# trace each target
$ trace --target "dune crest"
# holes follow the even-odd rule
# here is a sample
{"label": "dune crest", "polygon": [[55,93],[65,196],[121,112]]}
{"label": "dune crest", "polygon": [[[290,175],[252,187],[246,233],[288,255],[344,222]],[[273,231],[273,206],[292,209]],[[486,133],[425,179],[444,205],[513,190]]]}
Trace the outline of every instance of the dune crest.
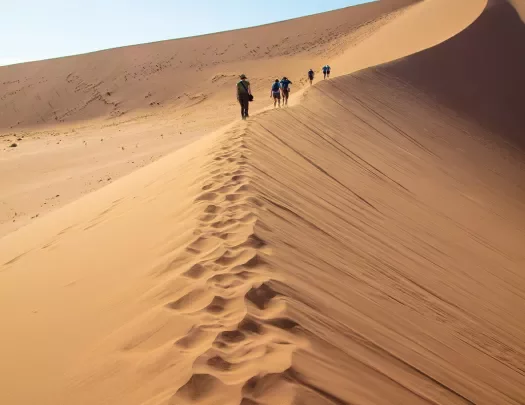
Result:
{"label": "dune crest", "polygon": [[0,188],[4,190],[4,205],[0,213],[0,237],[66,204],[164,156],[231,122],[240,113],[232,91],[240,73],[247,72],[258,99],[251,109],[264,109],[272,102],[267,96],[268,82],[285,74],[293,80],[293,94],[306,85],[306,71],[311,67],[319,72],[322,65],[348,48],[368,39],[381,27],[395,19],[412,0],[388,0],[260,27],[191,38],[140,45],[51,60],[4,67],[0,67],[0,152],[4,158],[0,160],[0,171],[11,171],[11,175],[0,180]]}
{"label": "dune crest", "polygon": [[405,57],[439,44],[449,39],[462,31],[475,21],[487,6],[487,0],[468,0],[459,2],[454,0],[427,1],[417,2],[409,7],[398,10],[395,18],[378,28],[376,32],[365,41],[359,43],[347,49],[332,62],[334,66],[342,65],[344,69],[340,74],[349,74],[359,70]]}
{"label": "dune crest", "polygon": [[[525,355],[523,253],[525,238],[523,154],[502,132],[488,128],[480,118],[484,99],[468,99],[471,110],[464,114],[444,95],[457,93],[462,80],[445,80],[435,89],[426,81],[435,74],[431,64],[445,54],[459,64],[467,54],[453,44],[485,33],[487,19],[517,27],[500,6],[490,7],[477,19],[486,2],[473,0],[458,5],[457,19],[442,32],[433,32],[427,46],[442,44],[404,59],[315,84],[294,107],[265,111],[209,134],[133,173],[0,238],[0,305],[4,329],[0,350],[1,403],[155,405],[392,404],[519,404],[525,402]],[[362,44],[339,54],[342,59],[362,53],[363,68],[373,59],[365,59],[393,39],[416,33],[423,24],[413,19],[430,14],[434,25],[448,2],[425,1],[389,15]],[[189,114],[213,98],[212,92],[194,90],[184,92]],[[231,65],[203,74],[212,85],[227,86]],[[495,92],[500,108],[515,112],[508,99]],[[407,56],[407,44],[388,55]],[[415,37],[413,51],[421,51],[423,40]],[[478,75],[471,75],[472,86],[482,86]],[[280,53],[289,49],[281,44],[270,52]]]}
{"label": "dune crest", "polygon": [[[386,0],[307,17],[247,29],[125,47],[57,59],[0,67],[0,130],[22,130],[36,126],[53,126],[57,124],[113,117],[125,120],[130,116],[155,113],[170,114],[186,108],[185,93],[206,92],[210,98],[231,99],[231,87],[241,71],[249,72],[256,88],[260,88],[259,80],[266,80],[286,69],[289,75],[305,76],[304,58],[316,63],[315,70],[319,69],[323,61],[359,40],[354,33],[364,28],[370,33],[383,24],[383,17],[389,13],[411,4],[416,0]],[[200,119],[209,119],[226,108],[216,101],[206,103],[214,111],[210,114],[200,114]],[[212,80],[225,69],[234,73],[221,81]]]}
{"label": "dune crest", "polygon": [[[161,262],[152,268],[143,283],[140,301],[148,308],[135,319],[129,319],[95,353],[96,363],[71,379],[74,388],[67,400],[80,404],[103,401],[109,387],[123,387],[120,396],[112,399],[113,403],[141,403],[151,398],[158,404],[185,403],[261,403],[265,397],[269,404],[275,394],[292,404],[295,390],[289,378],[293,352],[308,344],[299,325],[286,315],[286,298],[272,288],[279,283],[279,273],[269,262],[273,250],[254,228],[265,228],[258,220],[258,213],[266,208],[251,185],[253,174],[248,162],[251,153],[246,146],[244,128],[237,126],[218,137],[206,155],[206,161],[199,171],[210,174],[200,179],[192,205],[186,209],[195,220],[195,227],[181,245],[171,246]],[[108,377],[107,370],[114,370]]]}

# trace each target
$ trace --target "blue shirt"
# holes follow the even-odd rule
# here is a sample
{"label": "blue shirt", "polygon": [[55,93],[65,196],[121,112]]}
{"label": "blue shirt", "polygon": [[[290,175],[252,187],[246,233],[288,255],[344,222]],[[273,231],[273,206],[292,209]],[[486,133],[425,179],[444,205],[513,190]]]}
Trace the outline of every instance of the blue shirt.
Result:
{"label": "blue shirt", "polygon": [[290,83],[291,84],[293,83],[289,80],[287,79],[285,80],[281,80],[280,84],[283,89],[288,89]]}
{"label": "blue shirt", "polygon": [[278,92],[281,86],[279,82],[274,82],[274,84],[272,86],[272,91],[274,92]]}

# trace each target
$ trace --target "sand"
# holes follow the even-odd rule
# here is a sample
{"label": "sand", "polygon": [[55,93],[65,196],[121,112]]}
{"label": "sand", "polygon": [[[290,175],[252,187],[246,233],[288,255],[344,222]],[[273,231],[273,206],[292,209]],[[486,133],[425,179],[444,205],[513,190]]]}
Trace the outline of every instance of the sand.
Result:
{"label": "sand", "polygon": [[[0,240],[1,378],[0,402],[12,404],[245,404],[519,404],[525,402],[524,256],[522,247],[525,241],[523,154],[517,130],[524,127],[514,94],[522,94],[521,62],[494,44],[504,41],[509,52],[523,44],[521,23],[508,3],[489,4],[475,0],[459,2],[431,0],[400,8],[408,3],[385,2],[292,21],[296,34],[320,42],[314,34],[330,18],[353,19],[337,40],[321,45],[333,58],[334,78],[308,87],[294,86],[293,107],[273,110],[264,101],[263,66],[253,74],[259,111],[246,122],[234,121],[237,109],[212,99],[226,100],[226,88],[200,104],[182,109],[195,123],[180,122],[181,109],[171,100],[145,118],[139,105],[130,109],[133,120],[122,122],[101,110],[62,122],[58,128],[33,121],[21,146],[5,152],[1,167],[12,171],[11,180],[2,178],[2,191],[13,201],[27,202],[52,189],[56,206],[16,230],[6,227]],[[279,44],[266,64],[301,72],[305,63],[321,61],[314,42],[310,50],[283,59],[280,51],[298,47]],[[125,139],[149,144],[141,153],[141,169],[127,164]],[[82,186],[83,173],[103,174],[115,172],[110,184]],[[75,62],[68,59],[21,65],[36,71]],[[81,133],[63,137],[64,146],[50,142],[52,132],[76,129]],[[261,48],[276,31],[273,25],[257,29]],[[153,53],[168,43],[142,46],[144,61]],[[138,86],[119,89],[130,94],[129,103],[138,103]],[[502,61],[474,69],[481,55]],[[128,48],[78,58],[118,56]],[[490,115],[486,111],[487,99],[493,103]],[[111,151],[98,146],[110,141]],[[70,184],[56,179],[71,176]],[[443,16],[455,16],[444,25]]]}
{"label": "sand", "polygon": [[258,94],[257,109],[270,105],[267,82],[286,75],[293,80],[293,93],[306,83],[306,73],[311,66],[317,71],[330,59],[368,38],[400,13],[399,8],[413,2],[408,0],[396,0],[365,5],[330,13],[244,30],[129,47],[53,60],[0,67],[0,171],[11,171],[11,177],[0,180],[0,188],[4,191],[1,199],[0,236],[11,232],[39,217],[111,182],[231,122],[238,114],[238,106],[232,91],[240,73],[248,71],[253,88]]}

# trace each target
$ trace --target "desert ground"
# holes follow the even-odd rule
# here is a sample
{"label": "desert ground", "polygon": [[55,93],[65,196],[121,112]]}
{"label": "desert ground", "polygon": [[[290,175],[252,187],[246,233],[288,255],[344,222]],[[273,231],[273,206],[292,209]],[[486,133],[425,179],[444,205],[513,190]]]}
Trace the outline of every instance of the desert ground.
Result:
{"label": "desert ground", "polygon": [[[525,90],[525,32],[523,3],[518,0],[386,0],[254,28],[128,47],[51,60],[0,67],[0,404],[214,405],[525,404],[525,116],[521,97]],[[249,76],[255,98],[248,121],[241,121],[234,91],[240,72]],[[272,80],[285,75],[293,81],[290,106],[274,109],[269,94]],[[325,81],[319,68],[329,62],[333,71]],[[317,71],[313,87],[306,82],[306,71]]]}

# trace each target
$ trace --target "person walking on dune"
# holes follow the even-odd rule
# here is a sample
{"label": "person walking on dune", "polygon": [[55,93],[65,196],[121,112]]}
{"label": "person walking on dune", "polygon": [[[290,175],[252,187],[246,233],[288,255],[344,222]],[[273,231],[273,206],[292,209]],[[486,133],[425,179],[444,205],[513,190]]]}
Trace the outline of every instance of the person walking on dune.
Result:
{"label": "person walking on dune", "polygon": [[290,91],[290,85],[293,83],[285,76],[280,82],[283,99],[283,105],[287,105]]}
{"label": "person walking on dune", "polygon": [[276,106],[278,102],[279,107],[281,107],[281,92],[280,94],[281,86],[279,80],[280,79],[275,79],[275,81],[272,86],[271,90],[270,97],[272,97],[274,101],[274,109]]}
{"label": "person walking on dune", "polygon": [[246,74],[241,74],[240,77],[241,80],[237,83],[236,89],[237,93],[237,100],[239,101],[241,108],[241,115],[243,120],[249,117],[249,102],[253,100],[253,95],[252,97],[250,83],[247,79]]}
{"label": "person walking on dune", "polygon": [[310,69],[308,72],[308,79],[310,83],[310,85],[312,85],[314,78],[314,73],[313,69]]}
{"label": "person walking on dune", "polygon": [[330,73],[331,69],[329,65],[324,65],[326,66],[323,66],[322,70],[324,75],[324,79],[328,78],[330,77]]}

